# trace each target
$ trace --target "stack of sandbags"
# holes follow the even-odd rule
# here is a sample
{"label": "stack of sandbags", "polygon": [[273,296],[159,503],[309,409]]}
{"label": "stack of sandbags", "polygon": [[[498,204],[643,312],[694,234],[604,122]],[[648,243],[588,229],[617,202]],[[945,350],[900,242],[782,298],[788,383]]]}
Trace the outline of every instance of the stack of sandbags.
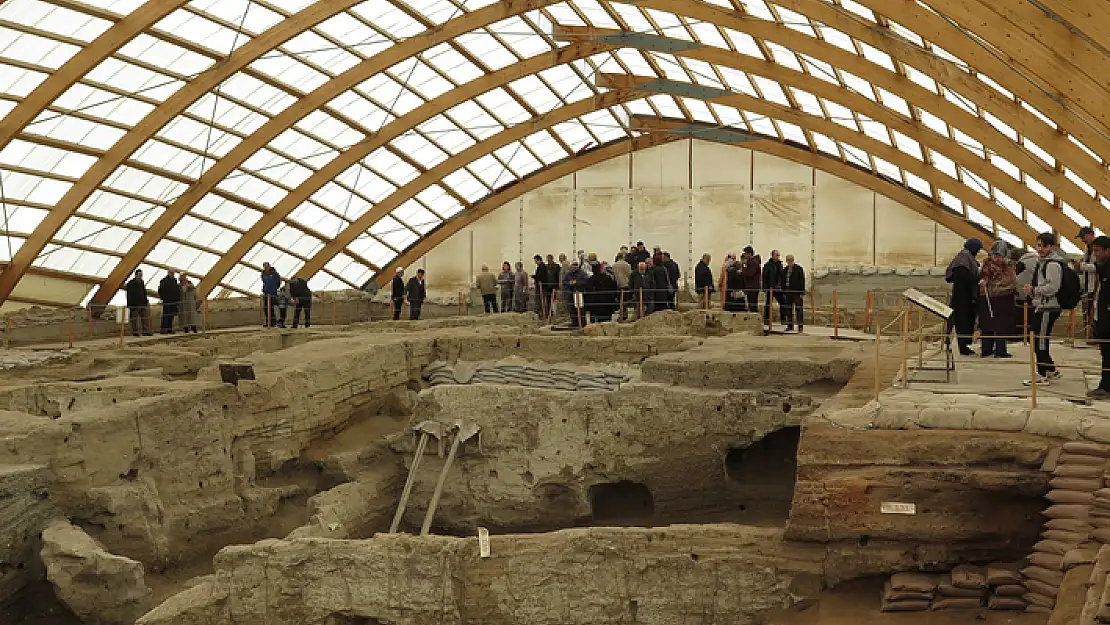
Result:
{"label": "stack of sandbags", "polygon": [[930,610],[971,609],[981,608],[989,592],[987,569],[979,566],[961,565],[953,568],[949,577],[938,585],[937,594],[930,606]]}
{"label": "stack of sandbags", "polygon": [[881,597],[881,611],[892,612],[924,611],[928,609],[935,596],[937,587],[942,579],[940,576],[916,573],[896,573],[884,585]]}
{"label": "stack of sandbags", "polygon": [[1022,570],[1024,584],[1028,591],[1023,597],[1028,603],[1028,612],[1051,613],[1067,569],[1090,558],[1081,547],[1094,539],[1110,543],[1110,489],[1103,489],[1104,477],[1110,458],[1110,447],[1092,443],[1073,441],[1064,444],[1057,457],[1049,460],[1044,468],[1052,472],[1051,489],[1046,497],[1051,503],[1044,513],[1048,518],[1041,540],[1034,547],[1034,552],[1029,559],[1029,566]]}
{"label": "stack of sandbags", "polygon": [[987,566],[986,578],[990,591],[987,602],[987,608],[994,610],[1024,610],[1027,606],[1026,601],[1022,598],[1026,591],[1021,573],[1019,564],[1003,563],[993,563]]}
{"label": "stack of sandbags", "polygon": [[1089,577],[1086,599],[1082,609],[1078,625],[1092,625],[1097,622],[1108,622],[1098,620],[1099,616],[1107,613],[1108,606],[1107,602],[1110,601],[1110,593],[1107,592],[1108,572],[1110,572],[1110,546],[1103,545],[1099,550]]}

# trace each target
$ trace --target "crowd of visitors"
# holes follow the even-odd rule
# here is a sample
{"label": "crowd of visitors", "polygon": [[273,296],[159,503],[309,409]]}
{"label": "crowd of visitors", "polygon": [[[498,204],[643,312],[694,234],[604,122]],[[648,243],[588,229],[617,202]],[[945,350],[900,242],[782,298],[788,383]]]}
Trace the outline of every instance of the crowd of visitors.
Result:
{"label": "crowd of visitors", "polygon": [[[177,278],[172,270],[159,283],[157,294],[162,303],[161,334],[173,334],[174,321],[176,317],[183,332],[198,333],[200,324],[201,301],[191,280],[183,273]],[[137,269],[125,286],[126,299],[133,336],[151,336],[150,306],[142,271]]]}
{"label": "crowd of visitors", "polygon": [[[641,240],[632,246],[622,246],[611,263],[599,260],[597,254],[579,250],[574,257],[535,254],[530,274],[521,263],[503,262],[500,273],[494,274],[488,265],[483,265],[473,284],[481,296],[485,313],[533,311],[547,317],[556,307],[569,314],[571,326],[577,327],[587,321],[599,322],[628,319],[676,308],[682,270],[669,253],[657,246],[650,252]],[[730,254],[721,269],[721,280],[715,283],[710,254],[704,254],[695,269],[695,290],[698,300],[715,301],[722,290],[725,310],[740,312],[758,312],[761,292],[765,297],[764,316],[769,321],[771,300],[778,302],[780,319],[792,332],[796,320],[798,332],[804,327],[805,270],[788,254],[783,262],[778,251],[773,251],[766,265],[749,245],[740,257]],[[406,282],[403,268],[398,268],[391,286],[393,319],[399,319],[407,301],[411,319],[419,319],[421,306],[427,297],[423,269]]]}

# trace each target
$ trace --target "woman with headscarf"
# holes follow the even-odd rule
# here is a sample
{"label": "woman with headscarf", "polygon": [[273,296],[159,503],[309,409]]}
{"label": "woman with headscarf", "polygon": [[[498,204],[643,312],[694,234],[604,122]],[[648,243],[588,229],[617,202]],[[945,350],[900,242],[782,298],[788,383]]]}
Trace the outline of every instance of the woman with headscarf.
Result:
{"label": "woman with headscarf", "polygon": [[991,248],[987,259],[983,262],[980,273],[979,287],[981,291],[978,309],[982,346],[981,357],[1009,358],[1006,339],[997,337],[1014,336],[1018,331],[1016,327],[1016,272],[1013,264],[1009,261],[1010,247],[1004,240],[998,240]]}
{"label": "woman with headscarf", "polygon": [[957,335],[957,342],[960,354],[965,355],[975,354],[970,348],[976,320],[976,304],[979,278],[979,265],[975,256],[984,248],[980,239],[973,238],[966,241],[962,250],[953,258],[945,272],[945,281],[953,285],[949,306],[954,310],[948,322],[948,330],[955,328]]}
{"label": "woman with headscarf", "polygon": [[725,299],[724,308],[725,312],[745,312],[747,308],[746,300],[744,292],[744,279],[742,274],[744,263],[742,260],[734,260],[731,266],[728,266],[725,275],[725,291],[726,295]]}
{"label": "woman with headscarf", "polygon": [[498,277],[497,282],[499,286],[500,296],[500,310],[503,312],[510,312],[513,308],[513,293],[515,281],[515,275],[509,262],[505,261],[502,266],[502,270]]}
{"label": "woman with headscarf", "polygon": [[529,294],[529,274],[525,271],[523,262],[516,262],[516,270],[515,279],[513,287],[514,307],[515,312],[524,313],[527,309]]}

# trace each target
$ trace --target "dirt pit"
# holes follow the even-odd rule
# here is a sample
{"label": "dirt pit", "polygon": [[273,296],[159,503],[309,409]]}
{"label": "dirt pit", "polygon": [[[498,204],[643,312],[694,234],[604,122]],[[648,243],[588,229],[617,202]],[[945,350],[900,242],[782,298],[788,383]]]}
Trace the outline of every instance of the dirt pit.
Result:
{"label": "dirt pit", "polygon": [[[936,533],[920,538],[858,509],[867,492],[897,493],[909,474],[927,466],[938,483],[946,479],[928,458],[860,460],[814,424],[824,402],[848,382],[870,347],[810,337],[729,335],[727,323],[706,337],[702,318],[652,334],[651,326],[583,335],[549,332],[531,322],[349,327],[342,332],[213,336],[173,340],[161,358],[158,343],[95,357],[85,353],[47,371],[28,370],[33,385],[6,371],[1,396],[0,434],[17,441],[0,461],[30,467],[9,487],[29,509],[2,531],[34,538],[48,518],[65,518],[88,531],[103,549],[86,560],[124,558],[144,565],[151,612],[139,623],[226,624],[218,603],[234,597],[256,597],[235,622],[253,622],[251,614],[284,614],[268,623],[356,623],[467,620],[493,624],[552,625],[619,618],[665,620],[715,613],[709,623],[754,623],[777,610],[838,605],[840,594],[818,594],[823,586],[868,575],[990,557],[1024,545],[991,543],[977,516],[960,513],[967,534]],[[62,574],[45,574],[34,539],[0,552],[0,559],[27,564],[8,600],[41,613],[24,622],[58,625],[81,622],[49,590],[76,602],[87,591]],[[980,490],[1004,489],[1032,473],[1032,459],[1001,461],[981,448],[965,449],[950,471],[977,467],[996,480]],[[422,423],[435,430],[415,471],[400,528],[416,534],[443,474],[430,538],[386,534],[409,476]],[[250,363],[257,379],[222,385],[215,366],[226,359]],[[477,427],[445,474],[446,456],[459,425]],[[502,594],[540,573],[551,577],[553,591]],[[878,592],[848,600],[864,615],[878,610]],[[646,566],[626,593],[611,593],[611,581]],[[480,527],[491,532],[492,559],[481,558],[475,537]],[[100,594],[125,593],[112,578],[95,578]],[[958,495],[935,499],[940,516],[957,508]],[[334,579],[361,576],[351,590],[330,590]],[[817,533],[821,528],[855,533],[851,537]],[[305,603],[304,597],[319,590],[327,596]],[[284,595],[301,606],[285,612]],[[98,379],[76,383],[93,368]],[[659,597],[679,597],[671,608]]]}

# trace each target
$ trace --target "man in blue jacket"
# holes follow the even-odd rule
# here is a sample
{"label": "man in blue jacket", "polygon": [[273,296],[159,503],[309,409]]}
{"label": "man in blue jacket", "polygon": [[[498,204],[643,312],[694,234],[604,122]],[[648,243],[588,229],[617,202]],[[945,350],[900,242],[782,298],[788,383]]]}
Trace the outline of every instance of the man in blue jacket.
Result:
{"label": "man in blue jacket", "polygon": [[277,324],[278,320],[276,308],[278,293],[281,283],[281,278],[277,271],[268,262],[264,262],[261,274],[263,303],[264,325],[267,327],[273,327]]}

